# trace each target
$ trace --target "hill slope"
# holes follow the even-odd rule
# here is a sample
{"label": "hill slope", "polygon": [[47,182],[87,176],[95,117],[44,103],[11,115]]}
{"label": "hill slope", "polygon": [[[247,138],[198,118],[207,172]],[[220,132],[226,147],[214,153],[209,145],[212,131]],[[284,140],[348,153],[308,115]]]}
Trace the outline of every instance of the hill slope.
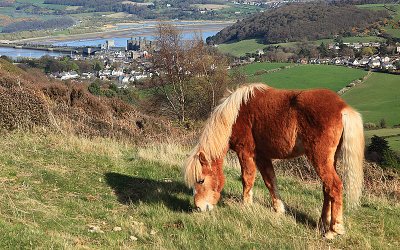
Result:
{"label": "hill slope", "polygon": [[148,116],[141,113],[132,106],[117,98],[110,98],[95,96],[88,92],[87,86],[81,83],[72,82],[66,84],[59,81],[51,81],[38,69],[27,68],[23,69],[7,61],[0,59],[0,129],[10,130],[20,128],[31,128],[37,126],[43,126],[60,131],[69,131],[73,133],[88,136],[105,136],[136,139],[144,136],[155,135],[161,131],[166,131],[170,129],[170,124]]}
{"label": "hill slope", "polygon": [[364,9],[360,9],[355,6],[349,5],[342,6],[330,5],[324,3],[312,4],[293,4],[252,16],[222,30],[214,36],[207,39],[207,42],[211,44],[217,44],[240,40],[255,38],[263,39],[265,43],[275,43],[306,40],[315,40],[325,38],[331,38],[336,35],[350,36],[362,32],[373,24],[389,16],[386,11],[372,11]]}
{"label": "hill slope", "polygon": [[176,145],[156,145],[140,148],[107,139],[85,139],[67,135],[20,133],[2,134],[0,142],[0,235],[0,249],[30,248],[49,249],[108,249],[112,248],[133,249],[178,249],[249,248],[290,249],[365,248],[382,249],[399,247],[398,215],[400,211],[399,203],[371,195],[365,195],[361,206],[357,211],[346,212],[345,219],[347,234],[330,242],[322,239],[315,226],[318,219],[322,203],[321,187],[319,181],[303,181],[278,173],[281,195],[290,208],[288,214],[279,217],[270,209],[268,191],[258,176],[255,187],[255,204],[251,207],[243,207],[239,201],[241,192],[240,170],[231,166],[225,168],[227,179],[222,201],[214,212],[200,214],[190,212],[192,192],[183,185],[179,166],[185,157],[186,150]]}

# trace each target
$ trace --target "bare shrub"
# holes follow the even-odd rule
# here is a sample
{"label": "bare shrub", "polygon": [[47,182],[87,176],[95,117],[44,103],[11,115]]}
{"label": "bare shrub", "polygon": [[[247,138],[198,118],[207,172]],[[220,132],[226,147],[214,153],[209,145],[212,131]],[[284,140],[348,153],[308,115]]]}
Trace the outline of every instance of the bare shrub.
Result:
{"label": "bare shrub", "polygon": [[19,128],[30,128],[34,126],[38,126],[42,125],[45,126],[49,125],[48,108],[44,100],[32,90],[19,88],[11,88],[7,89],[0,86],[0,127],[9,130]]}
{"label": "bare shrub", "polygon": [[364,128],[370,130],[379,128],[378,127],[375,123],[369,122],[368,122],[364,124]]}

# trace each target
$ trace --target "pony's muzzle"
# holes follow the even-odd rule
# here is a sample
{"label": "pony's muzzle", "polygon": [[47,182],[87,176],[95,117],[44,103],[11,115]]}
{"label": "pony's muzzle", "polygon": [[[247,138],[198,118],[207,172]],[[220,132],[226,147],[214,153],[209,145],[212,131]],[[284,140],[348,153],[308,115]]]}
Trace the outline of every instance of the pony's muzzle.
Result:
{"label": "pony's muzzle", "polygon": [[196,209],[198,212],[204,212],[211,211],[214,207],[214,206],[210,204],[206,204],[203,206],[197,206]]}

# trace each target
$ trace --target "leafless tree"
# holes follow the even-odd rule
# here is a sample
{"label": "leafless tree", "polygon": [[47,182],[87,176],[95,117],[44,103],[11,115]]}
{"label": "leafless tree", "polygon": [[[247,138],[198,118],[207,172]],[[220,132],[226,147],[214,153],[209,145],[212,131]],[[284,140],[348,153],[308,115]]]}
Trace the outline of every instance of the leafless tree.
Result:
{"label": "leafless tree", "polygon": [[228,82],[227,63],[223,57],[211,48],[206,45],[198,33],[192,40],[184,40],[181,31],[174,26],[167,24],[159,24],[156,40],[157,49],[153,57],[153,64],[155,72],[152,85],[156,87],[158,92],[155,104],[164,114],[171,115],[183,122],[190,118],[201,118],[207,115],[215,106],[225,90]]}

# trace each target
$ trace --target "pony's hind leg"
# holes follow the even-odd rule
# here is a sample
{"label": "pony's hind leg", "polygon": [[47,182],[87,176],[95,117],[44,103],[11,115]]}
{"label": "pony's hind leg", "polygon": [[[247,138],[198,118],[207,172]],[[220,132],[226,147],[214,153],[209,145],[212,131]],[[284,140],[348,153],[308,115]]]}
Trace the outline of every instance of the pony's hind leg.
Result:
{"label": "pony's hind leg", "polygon": [[237,153],[241,167],[242,178],[243,192],[243,200],[244,204],[252,204],[253,202],[253,188],[255,180],[256,174],[256,166],[253,157],[249,153],[243,152],[239,152],[241,153]]}
{"label": "pony's hind leg", "polygon": [[[329,193],[325,191],[325,188],[323,187],[324,202],[323,205],[321,216],[319,223],[319,227],[322,232],[324,234],[329,231],[331,220],[331,200],[329,196]],[[339,159],[341,145],[342,141],[340,141],[335,153],[334,158],[334,165],[336,171],[338,157]]]}
{"label": "pony's hind leg", "polygon": [[321,179],[323,184],[324,198],[324,203],[322,212],[321,216],[321,220],[326,220],[323,222],[328,222],[330,217],[329,231],[325,233],[325,238],[331,239],[338,234],[344,234],[345,232],[343,224],[343,209],[342,200],[343,186],[342,182],[339,177],[334,166],[334,153],[323,153],[331,151],[324,148],[317,150],[313,150],[313,152],[308,152],[307,156],[314,166],[317,173]]}
{"label": "pony's hind leg", "polygon": [[263,178],[264,182],[270,193],[270,194],[272,201],[272,205],[274,209],[277,213],[285,213],[285,207],[279,196],[279,194],[277,188],[277,182],[275,173],[273,165],[271,159],[264,159],[260,157],[257,157],[257,166]]}
{"label": "pony's hind leg", "polygon": [[319,227],[322,233],[324,234],[329,231],[331,219],[331,201],[329,195],[330,194],[325,191],[325,188],[323,188],[324,201],[323,204],[321,216],[319,223]]}

